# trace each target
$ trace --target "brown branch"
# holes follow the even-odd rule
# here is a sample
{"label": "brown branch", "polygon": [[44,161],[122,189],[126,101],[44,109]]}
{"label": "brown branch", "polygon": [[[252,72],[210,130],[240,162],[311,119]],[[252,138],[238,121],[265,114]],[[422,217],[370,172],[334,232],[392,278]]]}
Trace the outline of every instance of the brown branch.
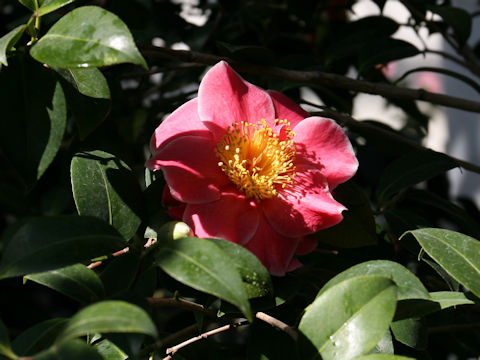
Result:
{"label": "brown branch", "polygon": [[[129,251],[129,247],[127,247],[123,249],[116,252],[111,255],[111,257],[117,257],[122,255],[128,252]],[[101,265],[102,265],[103,261],[96,261],[91,263],[87,266],[89,269],[93,269]]]}
{"label": "brown branch", "polygon": [[189,339],[179,344],[167,349],[166,352],[167,356],[162,360],[170,360],[175,353],[182,348],[190,344],[200,340],[205,339],[212,335],[213,335],[241,326],[247,325],[250,323],[246,320],[241,321],[226,325],[220,327],[203,333],[195,337]]}
{"label": "brown branch", "polygon": [[352,91],[378,95],[392,99],[415,100],[425,101],[434,104],[480,113],[480,102],[473,101],[447,95],[434,93],[421,89],[414,89],[399,87],[382,83],[377,83],[353,79],[345,76],[317,71],[299,71],[241,62],[224,57],[196,52],[181,50],[175,50],[157,47],[149,47],[142,51],[145,56],[152,58],[165,58],[178,60],[189,63],[198,63],[206,65],[213,65],[222,60],[226,61],[236,69],[242,72],[277,79],[287,80],[303,84],[314,84],[331,87],[340,88]]}
{"label": "brown branch", "polygon": [[[426,148],[414,141],[396,134],[392,132],[361,121],[359,121],[346,114],[341,113],[332,109],[327,108],[323,108],[323,110],[315,114],[321,116],[328,117],[337,120],[342,125],[354,130],[362,130],[367,131],[373,134],[379,135],[388,140],[389,139],[396,142],[400,142],[412,148],[422,150]],[[455,158],[450,156],[450,158],[457,162],[458,166],[470,171],[480,174],[480,166],[460,159]]]}
{"label": "brown branch", "polygon": [[179,298],[153,298],[151,297],[146,299],[152,307],[177,307],[196,312],[200,312],[210,317],[217,318],[217,312],[212,310],[207,309],[202,305],[189,301]]}
{"label": "brown branch", "polygon": [[262,312],[257,312],[255,315],[256,318],[261,320],[281,330],[290,336],[293,340],[297,340],[298,335],[296,331],[290,326],[275,318],[269,315]]}

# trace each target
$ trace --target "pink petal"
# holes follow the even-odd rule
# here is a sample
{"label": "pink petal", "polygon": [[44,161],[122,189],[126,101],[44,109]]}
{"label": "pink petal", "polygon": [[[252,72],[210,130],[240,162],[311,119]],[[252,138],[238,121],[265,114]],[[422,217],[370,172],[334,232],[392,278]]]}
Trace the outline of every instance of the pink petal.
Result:
{"label": "pink petal", "polygon": [[228,192],[223,191],[220,199],[206,204],[197,205],[195,204],[188,204],[184,214],[183,221],[191,227],[196,236],[206,238],[222,238],[242,245],[249,241],[256,231],[258,226],[259,218],[259,213],[253,202],[246,200],[244,196],[239,194],[232,188]]}
{"label": "pink petal", "polygon": [[167,141],[187,133],[191,135],[209,131],[201,121],[198,115],[198,99],[196,98],[187,102],[178,108],[171,114],[158,126],[153,135],[150,142],[150,149],[152,154],[155,154],[157,150],[160,146],[165,145]]}
{"label": "pink petal", "polygon": [[183,217],[183,214],[185,210],[186,204],[181,202],[174,198],[171,194],[170,188],[166,184],[163,190],[162,197],[162,201],[161,201],[163,206],[167,207],[167,213],[172,219],[181,221]]}
{"label": "pink petal", "polygon": [[298,239],[286,237],[276,232],[262,216],[260,219],[259,225],[257,231],[253,237],[245,246],[249,250],[257,256],[257,257],[269,271],[272,275],[279,276],[283,276],[288,270],[299,241]]}
{"label": "pink petal", "polygon": [[185,203],[204,203],[219,199],[220,195],[219,187],[229,183],[229,180],[224,174],[218,164],[218,160],[215,155],[214,151],[215,145],[209,136],[197,136],[186,135],[170,140],[166,145],[161,147],[151,159],[147,162],[149,166],[154,169],[162,169],[167,183],[170,188],[171,195],[178,200]]}
{"label": "pink petal", "polygon": [[233,123],[242,121],[256,123],[264,118],[272,128],[274,124],[275,112],[271,98],[266,91],[243,80],[227,63],[222,61],[213,66],[205,75],[200,85],[198,93],[199,104],[198,109],[200,117],[205,124],[213,133],[215,141],[218,142],[225,133],[227,127]]}
{"label": "pink petal", "polygon": [[298,124],[293,130],[297,134],[294,139],[297,149],[297,164],[308,164],[314,167],[321,165],[321,171],[326,177],[329,185],[331,189],[351,178],[355,173],[358,167],[358,162],[356,158],[351,144],[342,128],[331,119],[316,117],[309,117]]}
{"label": "pink petal", "polygon": [[330,227],[340,222],[343,218],[342,211],[346,209],[343,205],[334,200],[330,192],[325,178],[319,170],[312,168],[303,168],[299,167],[297,171],[294,184],[284,190],[276,197],[262,201],[261,205],[268,221],[274,229],[285,236],[294,237],[302,236],[313,233],[319,230]]}
{"label": "pink petal", "polygon": [[283,94],[277,91],[269,90],[268,92],[273,102],[275,108],[276,118],[281,120],[285,119],[289,121],[291,128],[294,128],[299,122],[311,115],[303,109],[297,104],[292,100]]}
{"label": "pink petal", "polygon": [[296,250],[296,254],[299,255],[303,255],[307,254],[311,252],[316,248],[318,244],[316,240],[308,236],[304,236],[301,240]]}

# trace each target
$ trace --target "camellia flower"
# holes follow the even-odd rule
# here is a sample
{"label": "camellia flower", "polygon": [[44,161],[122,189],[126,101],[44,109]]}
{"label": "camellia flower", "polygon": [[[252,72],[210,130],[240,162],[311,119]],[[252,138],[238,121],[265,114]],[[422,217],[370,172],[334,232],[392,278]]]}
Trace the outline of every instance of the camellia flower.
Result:
{"label": "camellia flower", "polygon": [[154,170],[162,169],[167,185],[164,203],[171,204],[170,215],[188,224],[196,236],[208,238],[223,238],[242,245],[255,254],[273,275],[281,275],[300,266],[294,255],[308,253],[315,248],[317,242],[305,236],[339,223],[345,207],[332,198],[331,191],[339,184],[351,178],[359,166],[351,145],[343,130],[331,119],[313,117],[281,93],[261,89],[245,81],[224,62],[220,62],[207,72],[200,84],[198,97],[185,103],[164,120],[156,130],[150,144],[152,156],[145,165]]}

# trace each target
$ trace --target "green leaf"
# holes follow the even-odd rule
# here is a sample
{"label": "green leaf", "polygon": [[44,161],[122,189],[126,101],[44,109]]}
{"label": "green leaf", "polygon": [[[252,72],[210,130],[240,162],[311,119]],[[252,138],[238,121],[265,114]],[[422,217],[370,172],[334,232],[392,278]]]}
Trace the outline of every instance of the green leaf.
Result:
{"label": "green leaf", "polygon": [[101,72],[97,68],[74,69],[62,69],[58,68],[54,70],[62,76],[62,84],[66,97],[69,108],[73,114],[82,140],[84,139],[103,122],[110,112],[111,108],[110,92],[107,81]]}
{"label": "green leaf", "polygon": [[226,240],[220,239],[208,239],[220,248],[228,257],[233,263],[240,275],[242,279],[248,298],[254,298],[273,294],[273,287],[270,275],[268,271],[253,253],[241,246]]}
{"label": "green leaf", "polygon": [[113,343],[106,339],[103,340],[95,344],[94,346],[99,353],[103,356],[104,360],[126,360],[128,357],[124,352]]}
{"label": "green leaf", "polygon": [[458,166],[456,162],[447,155],[430,150],[412,151],[411,152],[399,158],[386,167],[379,182],[378,191],[379,202],[384,203],[392,196],[403,190],[408,188],[420,182],[424,181]]}
{"label": "green leaf", "polygon": [[107,81],[100,70],[96,68],[65,69],[59,69],[61,68],[55,70],[81,94],[90,97],[98,99],[110,99],[110,92]]}
{"label": "green leaf", "polygon": [[359,276],[345,280],[328,289],[318,296],[312,304],[308,306],[305,313],[300,322],[299,329],[306,338],[301,337],[299,341],[304,341],[300,348],[304,354],[302,358],[308,359],[315,358],[319,353],[323,360],[346,360],[365,354],[372,350],[384,335],[388,329],[394,315],[396,304],[396,286],[391,280],[383,276],[370,275],[368,276]]}
{"label": "green leaf", "polygon": [[408,234],[413,235],[428,255],[434,260],[451,276],[478,297],[480,297],[480,242],[477,240],[468,236],[454,231],[434,228],[426,228],[406,232],[401,238]]}
{"label": "green leaf", "polygon": [[42,16],[52,12],[62,7],[71,3],[76,0],[40,0],[39,3],[40,6],[36,12],[36,16]]}
{"label": "green leaf", "polygon": [[394,282],[397,287],[397,300],[418,299],[430,299],[430,296],[427,290],[420,280],[409,270],[400,264],[392,261],[384,260],[373,260],[359,264],[358,264],[344,271],[333,278],[323,287],[317,296],[321,296],[326,291],[337,284],[347,279],[353,278],[357,276],[366,275],[379,275],[390,278]]}
{"label": "green leaf", "polygon": [[445,6],[427,5],[426,7],[433,12],[441,16],[445,23],[446,23],[452,28],[460,46],[461,47],[466,44],[467,41],[470,36],[472,28],[472,16],[468,12],[463,9],[455,7]]}
{"label": "green leaf", "polygon": [[476,303],[467,297],[464,292],[444,291],[438,292],[431,292],[430,294],[432,299],[439,304],[441,310],[451,307],[462,305],[472,305]]}
{"label": "green leaf", "polygon": [[141,193],[138,182],[129,167],[122,161],[113,155],[99,151],[77,153],[71,161],[71,176],[73,196],[79,214],[93,216],[103,220],[115,227],[127,241],[134,235],[141,221],[139,214],[140,210]]}
{"label": "green leaf", "polygon": [[388,330],[381,339],[376,345],[374,349],[373,349],[371,353],[393,354],[394,354],[394,349],[392,337],[390,330]]}
{"label": "green leaf", "polygon": [[50,348],[53,344],[58,334],[61,332],[68,320],[63,318],[54,318],[39,323],[26,330],[16,337],[12,344],[13,350],[20,356],[30,356],[43,350]]}
{"label": "green leaf", "polygon": [[415,360],[415,359],[408,357],[396,355],[382,354],[369,354],[371,355],[367,355],[355,358],[354,360]]}
{"label": "green leaf", "polygon": [[35,11],[38,7],[38,2],[34,0],[18,0],[19,2],[32,11]]}
{"label": "green leaf", "polygon": [[427,328],[423,320],[418,318],[409,318],[404,320],[395,321],[391,324],[391,328],[393,333],[396,340],[412,348],[419,350],[425,350],[427,347]]}
{"label": "green leaf", "polygon": [[104,358],[96,351],[94,347],[90,346],[83,341],[78,339],[75,339],[70,341],[55,345],[44,351],[34,356],[32,360],[86,360],[84,359],[93,360],[104,360]]}
{"label": "green leaf", "polygon": [[165,242],[159,249],[155,257],[156,264],[162,268],[166,273],[178,281],[193,288],[216,296],[231,303],[239,308],[251,322],[253,319],[246,291],[243,284],[242,279],[235,265],[230,259],[228,255],[216,245],[209,240],[199,238],[185,237],[177,240]]}
{"label": "green leaf", "polygon": [[2,119],[0,123],[0,146],[11,163],[23,177],[27,184],[31,184],[41,177],[52,161],[60,147],[66,127],[66,105],[63,91],[53,72],[30,59],[22,56],[17,56],[9,60],[10,65],[0,72],[0,106],[3,110]]}
{"label": "green leaf", "polygon": [[353,248],[377,244],[376,229],[375,221],[369,200],[364,191],[357,185],[351,182],[338,186],[335,190],[335,199],[346,206],[348,210],[343,213],[344,219],[339,224],[327,229],[317,232],[313,237],[320,242],[334,247],[347,248]]}
{"label": "green leaf", "polygon": [[0,318],[0,355],[2,355],[10,359],[17,359],[17,357],[13,352],[10,345],[10,342],[7,330],[2,320]]}
{"label": "green leaf", "polygon": [[7,58],[7,54],[13,47],[18,41],[23,34],[26,28],[26,25],[19,25],[4,36],[0,38],[0,63],[6,66],[8,65]]}
{"label": "green leaf", "polygon": [[112,227],[100,220],[90,217],[68,216],[61,216],[57,217],[51,217],[33,218],[29,220],[10,238],[3,251],[3,256],[0,262],[0,279],[56,269],[84,261],[88,261],[93,258],[115,252],[125,246],[124,240]]}
{"label": "green leaf", "polygon": [[89,303],[100,300],[104,297],[104,291],[102,283],[100,279],[94,271],[81,264],[76,264],[70,266],[41,273],[31,274],[24,277],[27,279],[33,281],[51,288],[69,297],[82,303]]}
{"label": "green leaf", "polygon": [[157,338],[157,331],[155,326],[149,316],[144,310],[137,306],[123,301],[118,301],[104,301],[93,304],[81,310],[73,316],[57,339],[57,342],[62,342],[77,337],[98,333],[139,333],[152,336]]}
{"label": "green leaf", "polygon": [[468,305],[475,304],[474,300],[470,299],[463,292],[447,291],[440,292],[430,292],[431,300],[423,299],[413,299],[410,301],[402,301],[398,303],[397,310],[395,316],[395,320],[399,320],[416,317],[420,317],[452,307],[463,305]]}
{"label": "green leaf", "polygon": [[446,69],[442,68],[430,67],[420,67],[408,70],[393,83],[397,84],[404,79],[409,75],[416,72],[433,72],[442,74],[450,76],[462,81],[470,86],[479,93],[480,91],[480,85],[471,78],[462,74]]}
{"label": "green leaf", "polygon": [[52,67],[66,68],[93,67],[105,66],[128,62],[140,65],[147,69],[148,67],[144,59],[136,47],[128,27],[115,15],[97,6],[86,6],[77,8],[63,16],[31,49],[30,53],[33,58]]}

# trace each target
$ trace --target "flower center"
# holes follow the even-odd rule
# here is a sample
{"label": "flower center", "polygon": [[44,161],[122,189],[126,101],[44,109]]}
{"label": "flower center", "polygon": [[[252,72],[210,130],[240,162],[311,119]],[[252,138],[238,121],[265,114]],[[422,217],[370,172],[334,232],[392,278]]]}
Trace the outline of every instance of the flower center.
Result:
{"label": "flower center", "polygon": [[296,169],[294,163],[296,151],[295,143],[292,139],[295,135],[291,130],[287,120],[275,120],[276,124],[284,124],[279,135],[274,133],[263,118],[257,124],[246,122],[235,123],[230,127],[217,145],[215,152],[220,161],[218,163],[222,170],[237,187],[240,191],[244,192],[247,198],[253,198],[257,201],[273,198],[278,195],[279,190],[293,183]]}

